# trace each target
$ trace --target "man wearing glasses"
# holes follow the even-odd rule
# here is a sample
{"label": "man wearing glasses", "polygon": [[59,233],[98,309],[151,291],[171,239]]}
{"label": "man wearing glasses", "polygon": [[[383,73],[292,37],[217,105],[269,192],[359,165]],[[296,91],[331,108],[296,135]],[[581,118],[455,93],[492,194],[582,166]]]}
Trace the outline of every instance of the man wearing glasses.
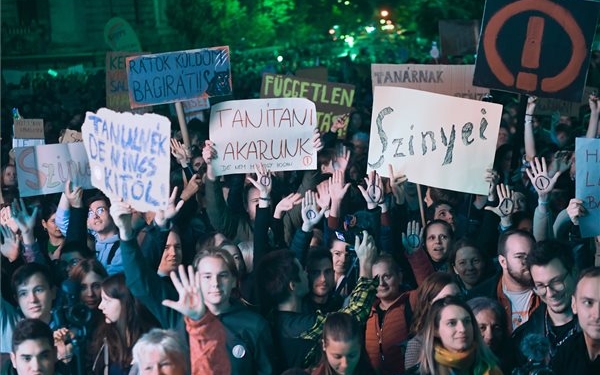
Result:
{"label": "man wearing glasses", "polygon": [[[533,292],[539,296],[543,304],[533,312],[528,321],[514,331],[513,336],[515,343],[514,347],[519,349],[521,340],[526,336],[533,333],[543,335],[550,340],[550,357],[554,356],[558,348],[570,337],[580,330],[571,307],[571,299],[574,294],[576,273],[574,269],[574,261],[571,249],[567,246],[555,240],[538,242],[527,258],[527,263],[533,282]],[[519,353],[516,358],[521,366],[528,360]]]}

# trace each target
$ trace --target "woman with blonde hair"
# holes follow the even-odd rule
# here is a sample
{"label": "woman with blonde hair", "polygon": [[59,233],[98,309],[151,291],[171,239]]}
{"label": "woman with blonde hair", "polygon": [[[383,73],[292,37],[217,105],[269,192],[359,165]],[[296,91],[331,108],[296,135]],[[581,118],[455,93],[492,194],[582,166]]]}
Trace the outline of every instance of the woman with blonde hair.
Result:
{"label": "woman with blonde hair", "polygon": [[449,296],[434,302],[428,314],[423,331],[423,343],[419,366],[410,374],[429,375],[501,375],[502,373],[492,352],[483,342],[475,317],[469,306],[460,298]]}

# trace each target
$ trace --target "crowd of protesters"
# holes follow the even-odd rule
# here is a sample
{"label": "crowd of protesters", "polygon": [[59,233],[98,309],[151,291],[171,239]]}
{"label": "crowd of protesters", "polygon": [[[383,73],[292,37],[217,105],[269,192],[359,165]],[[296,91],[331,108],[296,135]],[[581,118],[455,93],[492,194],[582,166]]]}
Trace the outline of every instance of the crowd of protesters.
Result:
{"label": "crowd of protesters", "polygon": [[[328,132],[313,136],[313,146],[319,151],[316,171],[271,172],[258,163],[253,174],[216,177],[210,161],[218,156],[204,124],[191,125],[191,143],[188,148],[174,129],[171,142],[171,195],[165,211],[139,213],[127,202],[107,198],[98,190],[84,190],[68,181],[62,194],[20,198],[14,161],[2,147],[2,296],[0,348],[3,374],[195,374],[353,374],[528,374],[534,372],[600,374],[600,237],[581,238],[578,220],[587,213],[581,200],[575,198],[575,137],[599,138],[599,98],[591,95],[585,116],[546,118],[535,113],[536,99],[530,96],[523,117],[514,103],[505,103],[493,168],[480,177],[489,183],[489,195],[480,196],[413,184],[402,172],[389,165],[389,178],[366,172],[369,141],[369,109],[361,107],[337,120]],[[75,130],[82,124],[85,107],[67,114],[51,99],[29,104]],[[71,96],[99,106],[100,99],[87,96],[85,88],[64,86]],[[61,129],[50,122],[47,131],[48,144],[57,141]],[[338,139],[338,129],[348,126],[346,139]],[[535,184],[540,177],[549,183]]]}

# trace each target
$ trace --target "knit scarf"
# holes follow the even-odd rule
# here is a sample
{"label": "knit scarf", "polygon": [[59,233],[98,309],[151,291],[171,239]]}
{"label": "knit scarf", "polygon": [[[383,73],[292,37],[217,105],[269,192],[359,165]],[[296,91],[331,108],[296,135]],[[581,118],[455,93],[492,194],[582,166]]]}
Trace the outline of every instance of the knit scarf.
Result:
{"label": "knit scarf", "polygon": [[[476,347],[474,346],[463,352],[451,352],[441,346],[436,345],[434,351],[434,360],[441,365],[459,370],[459,371],[468,370],[473,366],[475,359],[475,355]],[[479,363],[479,366],[476,366],[475,371],[476,375],[502,375],[501,371],[498,367],[489,365],[484,363]]]}

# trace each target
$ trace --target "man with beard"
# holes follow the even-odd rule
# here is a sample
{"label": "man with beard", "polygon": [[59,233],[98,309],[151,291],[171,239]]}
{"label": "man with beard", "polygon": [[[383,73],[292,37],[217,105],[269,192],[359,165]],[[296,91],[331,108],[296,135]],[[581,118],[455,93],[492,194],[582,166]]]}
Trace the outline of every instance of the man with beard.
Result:
{"label": "man with beard", "polygon": [[581,331],[574,334],[565,341],[559,348],[551,364],[554,373],[561,374],[591,375],[600,373],[600,267],[593,267],[583,271],[580,275],[571,301],[573,312],[577,318]]}
{"label": "man with beard", "polygon": [[469,298],[484,296],[498,300],[507,313],[508,327],[511,332],[519,326],[527,321],[540,303],[540,298],[533,293],[531,276],[526,261],[535,244],[535,239],[530,233],[520,230],[513,230],[502,233],[498,242],[498,261],[503,271],[496,277],[491,278],[471,290]]}
{"label": "man with beard", "polygon": [[[528,321],[516,329],[513,334],[516,348],[520,347],[521,340],[526,336],[533,333],[546,336],[550,342],[550,353],[551,357],[555,355],[557,349],[571,336],[579,330],[571,306],[571,299],[575,286],[575,279],[574,260],[570,248],[555,240],[538,242],[527,258],[527,265],[534,283],[533,288],[534,293],[539,296],[543,303],[530,317]],[[526,359],[517,353],[517,358],[520,365],[525,364]]]}
{"label": "man with beard", "polygon": [[316,313],[318,309],[322,313],[327,313],[339,310],[342,306],[343,300],[339,294],[334,293],[335,284],[334,273],[331,251],[324,249],[316,249],[310,251],[307,257],[306,268],[309,284],[311,291],[303,299],[303,312],[310,313]]}

